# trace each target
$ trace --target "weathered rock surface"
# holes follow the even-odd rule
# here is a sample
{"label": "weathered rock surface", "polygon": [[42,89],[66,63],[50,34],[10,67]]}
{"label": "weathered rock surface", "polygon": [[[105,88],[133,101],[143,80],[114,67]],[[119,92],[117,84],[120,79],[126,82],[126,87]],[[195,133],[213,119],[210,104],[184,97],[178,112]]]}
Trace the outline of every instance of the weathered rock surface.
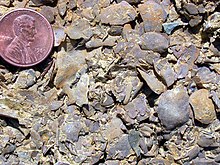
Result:
{"label": "weathered rock surface", "polygon": [[[54,46],[49,56],[41,63],[35,66],[27,68],[19,68],[9,65],[6,61],[0,60],[0,164],[5,165],[17,164],[22,165],[48,164],[63,165],[89,164],[112,165],[177,165],[203,165],[220,163],[220,122],[219,118],[220,108],[220,23],[219,0],[206,1],[196,0],[76,0],[0,0],[0,19],[13,9],[30,8],[44,15],[52,26],[54,33]],[[2,45],[9,44],[13,38],[5,36],[0,29],[0,54],[4,51]],[[42,25],[36,24],[36,36],[33,43],[40,42],[39,29]],[[8,22],[9,28],[14,22]],[[24,28],[21,33],[25,32]]]}
{"label": "weathered rock surface", "polygon": [[216,115],[213,103],[211,99],[209,97],[209,91],[205,89],[201,89],[191,94],[190,99],[190,104],[192,105],[195,117],[195,119],[204,124],[209,124],[216,119]]}
{"label": "weathered rock surface", "polygon": [[154,31],[159,32],[162,30],[162,23],[166,20],[167,14],[166,12],[161,5],[156,2],[152,1],[148,1],[142,4],[138,5],[138,9],[140,13],[142,20],[143,18],[144,28],[145,32],[151,32],[149,31],[156,32]]}
{"label": "weathered rock surface", "polygon": [[144,33],[141,37],[141,43],[140,45],[142,49],[147,50],[151,50],[159,53],[163,53],[167,51],[169,44],[169,42],[162,34],[154,32],[146,32],[148,33]]}
{"label": "weathered rock surface", "polygon": [[100,18],[102,23],[113,25],[122,25],[129,22],[134,20],[137,15],[137,13],[133,7],[128,3],[125,1],[123,1],[118,4],[115,4],[101,10]]}
{"label": "weathered rock surface", "polygon": [[168,129],[173,129],[183,124],[189,120],[189,112],[188,108],[189,104],[189,97],[185,90],[182,88],[174,88],[176,89],[169,90],[163,93],[159,98],[158,106],[157,110],[159,118],[164,126]]}
{"label": "weathered rock surface", "polygon": [[146,72],[143,71],[139,69],[138,70],[142,77],[145,81],[152,91],[153,91],[157,94],[160,94],[166,90],[166,86],[161,82],[157,79],[152,70],[150,70]]}

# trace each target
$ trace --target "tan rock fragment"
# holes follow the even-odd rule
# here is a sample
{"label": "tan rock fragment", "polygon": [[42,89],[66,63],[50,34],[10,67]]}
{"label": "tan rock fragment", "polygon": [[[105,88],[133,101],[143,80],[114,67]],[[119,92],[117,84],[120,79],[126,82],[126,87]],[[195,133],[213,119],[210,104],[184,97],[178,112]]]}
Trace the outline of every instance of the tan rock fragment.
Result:
{"label": "tan rock fragment", "polygon": [[215,111],[214,106],[211,99],[209,97],[209,91],[205,89],[200,89],[192,94],[189,99],[190,100],[190,104],[192,105],[195,117],[196,120],[200,121],[200,122],[205,124],[209,124],[216,119],[216,115]]}
{"label": "tan rock fragment", "polygon": [[128,3],[125,1],[120,2],[122,3],[112,5],[105,8],[101,10],[100,19],[101,17],[101,22],[105,24],[116,25],[122,25],[129,22],[134,20],[137,15],[137,13],[133,7]]}

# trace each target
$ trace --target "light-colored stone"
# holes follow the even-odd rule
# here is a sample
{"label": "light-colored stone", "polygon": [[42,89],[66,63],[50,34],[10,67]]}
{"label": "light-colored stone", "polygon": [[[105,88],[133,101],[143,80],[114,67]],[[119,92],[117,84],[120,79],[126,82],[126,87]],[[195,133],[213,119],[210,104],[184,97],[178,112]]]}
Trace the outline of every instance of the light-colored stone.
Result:
{"label": "light-colored stone", "polygon": [[120,2],[122,3],[112,5],[105,8],[101,10],[100,19],[101,17],[101,22],[105,24],[116,25],[122,25],[129,22],[134,20],[137,15],[137,13],[133,7],[128,3],[125,1]]}
{"label": "light-colored stone", "polygon": [[204,124],[209,124],[216,119],[216,115],[213,103],[211,99],[209,97],[209,91],[205,89],[201,89],[193,93],[192,94],[190,97],[190,104],[192,105],[195,117],[195,119]]}

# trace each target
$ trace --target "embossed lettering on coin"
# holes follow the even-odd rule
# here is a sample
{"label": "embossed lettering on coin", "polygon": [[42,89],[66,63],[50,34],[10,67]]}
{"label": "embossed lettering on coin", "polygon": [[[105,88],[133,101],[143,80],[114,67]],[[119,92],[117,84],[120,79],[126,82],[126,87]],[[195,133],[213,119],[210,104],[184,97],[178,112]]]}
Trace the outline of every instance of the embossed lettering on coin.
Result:
{"label": "embossed lettering on coin", "polygon": [[11,12],[5,16],[3,18],[0,23],[0,29],[4,29],[0,33],[0,54],[4,60],[12,64],[17,66],[24,67],[31,66],[37,64],[45,59],[51,50],[53,43],[53,34],[52,29],[49,23],[43,16],[36,12],[32,10],[28,9],[19,9]]}

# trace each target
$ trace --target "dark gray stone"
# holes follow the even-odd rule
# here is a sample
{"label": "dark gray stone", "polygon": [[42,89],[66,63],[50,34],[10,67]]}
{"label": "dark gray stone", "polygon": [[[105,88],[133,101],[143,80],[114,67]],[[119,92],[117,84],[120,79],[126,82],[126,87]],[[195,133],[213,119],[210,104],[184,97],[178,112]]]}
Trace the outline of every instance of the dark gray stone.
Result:
{"label": "dark gray stone", "polygon": [[173,129],[178,126],[183,124],[189,120],[189,113],[188,109],[189,103],[189,97],[185,90],[183,88],[179,87],[165,92],[159,97],[159,102],[157,110],[159,118],[164,126],[168,129]]}

